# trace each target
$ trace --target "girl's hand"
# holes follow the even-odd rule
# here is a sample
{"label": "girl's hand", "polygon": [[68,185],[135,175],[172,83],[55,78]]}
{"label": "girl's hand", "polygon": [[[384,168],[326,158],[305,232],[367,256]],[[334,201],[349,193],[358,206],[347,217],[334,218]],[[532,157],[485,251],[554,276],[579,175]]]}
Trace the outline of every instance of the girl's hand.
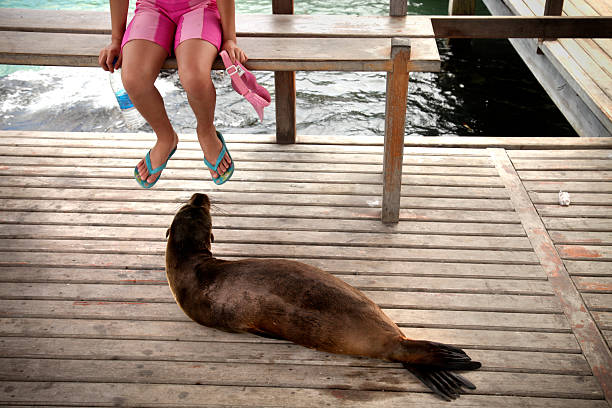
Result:
{"label": "girl's hand", "polygon": [[243,50],[239,48],[234,40],[226,40],[222,45],[221,50],[225,50],[228,54],[232,62],[234,63],[238,62],[243,63],[248,59],[247,56]]}
{"label": "girl's hand", "polygon": [[120,40],[112,40],[112,42],[101,50],[99,56],[99,65],[106,71],[114,72],[114,70],[120,68],[122,63],[121,42]]}

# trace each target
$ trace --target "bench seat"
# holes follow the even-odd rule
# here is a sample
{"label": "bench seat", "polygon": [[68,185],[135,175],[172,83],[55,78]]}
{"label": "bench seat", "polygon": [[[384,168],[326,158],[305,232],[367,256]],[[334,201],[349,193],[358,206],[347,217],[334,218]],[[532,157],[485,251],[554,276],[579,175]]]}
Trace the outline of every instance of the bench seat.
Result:
{"label": "bench seat", "polygon": [[[399,219],[399,211],[407,93],[410,72],[435,72],[440,70],[440,59],[430,18],[424,16],[390,17],[384,16],[276,15],[236,15],[238,43],[250,57],[245,66],[253,70],[275,71],[277,142],[282,143],[295,143],[295,88],[294,71],[370,71],[387,72],[387,85],[382,212],[381,217],[384,222],[396,223]],[[0,64],[77,66],[92,67],[98,66],[98,51],[108,44],[111,24],[109,12],[6,9],[0,15]],[[163,68],[173,69],[177,67],[175,58],[168,58]],[[212,68],[223,69],[222,61],[218,57]]]}

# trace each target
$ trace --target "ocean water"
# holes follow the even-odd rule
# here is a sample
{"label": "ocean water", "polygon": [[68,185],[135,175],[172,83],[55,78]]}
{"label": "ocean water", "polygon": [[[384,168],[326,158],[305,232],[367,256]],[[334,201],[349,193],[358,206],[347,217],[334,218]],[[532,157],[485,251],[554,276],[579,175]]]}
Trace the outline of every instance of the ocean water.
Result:
{"label": "ocean water", "polygon": [[[407,105],[406,134],[426,136],[455,135],[474,136],[577,136],[515,52],[507,40],[472,40],[468,50],[459,50],[438,39],[442,65],[441,73],[411,73]],[[29,130],[126,132],[108,81],[108,74],[99,68],[53,67],[32,67],[0,65],[0,130]],[[385,73],[297,72],[296,77],[297,99],[297,128],[299,134],[384,135]],[[273,72],[256,72],[257,80],[271,92],[274,103],[265,110],[264,122],[260,123],[252,107],[231,89],[229,77],[220,73],[214,74],[217,99],[215,124],[221,131],[231,133],[274,133],[275,129]],[[162,94],[173,125],[179,133],[195,132],[196,123],[176,72],[161,72],[156,84]],[[346,0],[305,0],[295,2],[295,14],[339,14],[388,15],[388,3],[384,1]],[[108,0],[0,0],[0,7],[53,9],[108,10]],[[408,1],[409,14],[432,15],[447,14],[447,0]],[[237,0],[237,12],[244,14],[271,14],[271,1]],[[477,4],[477,14],[488,14],[483,5]],[[151,131],[145,126],[141,131]]]}

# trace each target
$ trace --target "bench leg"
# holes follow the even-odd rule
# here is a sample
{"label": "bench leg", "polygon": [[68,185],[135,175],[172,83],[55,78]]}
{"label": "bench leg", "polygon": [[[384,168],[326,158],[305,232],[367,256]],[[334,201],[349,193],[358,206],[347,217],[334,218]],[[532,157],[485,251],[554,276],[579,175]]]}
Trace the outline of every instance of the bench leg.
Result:
{"label": "bench leg", "polygon": [[387,74],[386,105],[386,120],[384,146],[383,179],[383,196],[381,220],[385,223],[397,223],[399,219],[402,175],[402,169],[406,108],[406,101],[409,77],[407,67],[410,56],[410,45],[409,40],[392,40],[393,71]]}
{"label": "bench leg", "polygon": [[276,126],[276,135],[277,143],[282,144],[292,144],[296,142],[296,101],[295,72],[275,72]]}

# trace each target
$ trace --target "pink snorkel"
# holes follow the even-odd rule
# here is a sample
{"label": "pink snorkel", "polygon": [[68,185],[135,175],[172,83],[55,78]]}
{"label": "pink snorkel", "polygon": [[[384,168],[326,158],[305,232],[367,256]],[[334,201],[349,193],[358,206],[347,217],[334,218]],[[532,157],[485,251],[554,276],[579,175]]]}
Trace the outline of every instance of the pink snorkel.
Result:
{"label": "pink snorkel", "polygon": [[236,65],[233,64],[226,51],[221,51],[220,55],[226,68],[226,72],[230,75],[233,89],[238,93],[246,98],[248,102],[250,102],[258,114],[260,121],[263,121],[263,111],[265,107],[270,105],[271,99],[269,92],[262,86],[258,84],[254,75],[243,66],[240,62],[236,62]]}

